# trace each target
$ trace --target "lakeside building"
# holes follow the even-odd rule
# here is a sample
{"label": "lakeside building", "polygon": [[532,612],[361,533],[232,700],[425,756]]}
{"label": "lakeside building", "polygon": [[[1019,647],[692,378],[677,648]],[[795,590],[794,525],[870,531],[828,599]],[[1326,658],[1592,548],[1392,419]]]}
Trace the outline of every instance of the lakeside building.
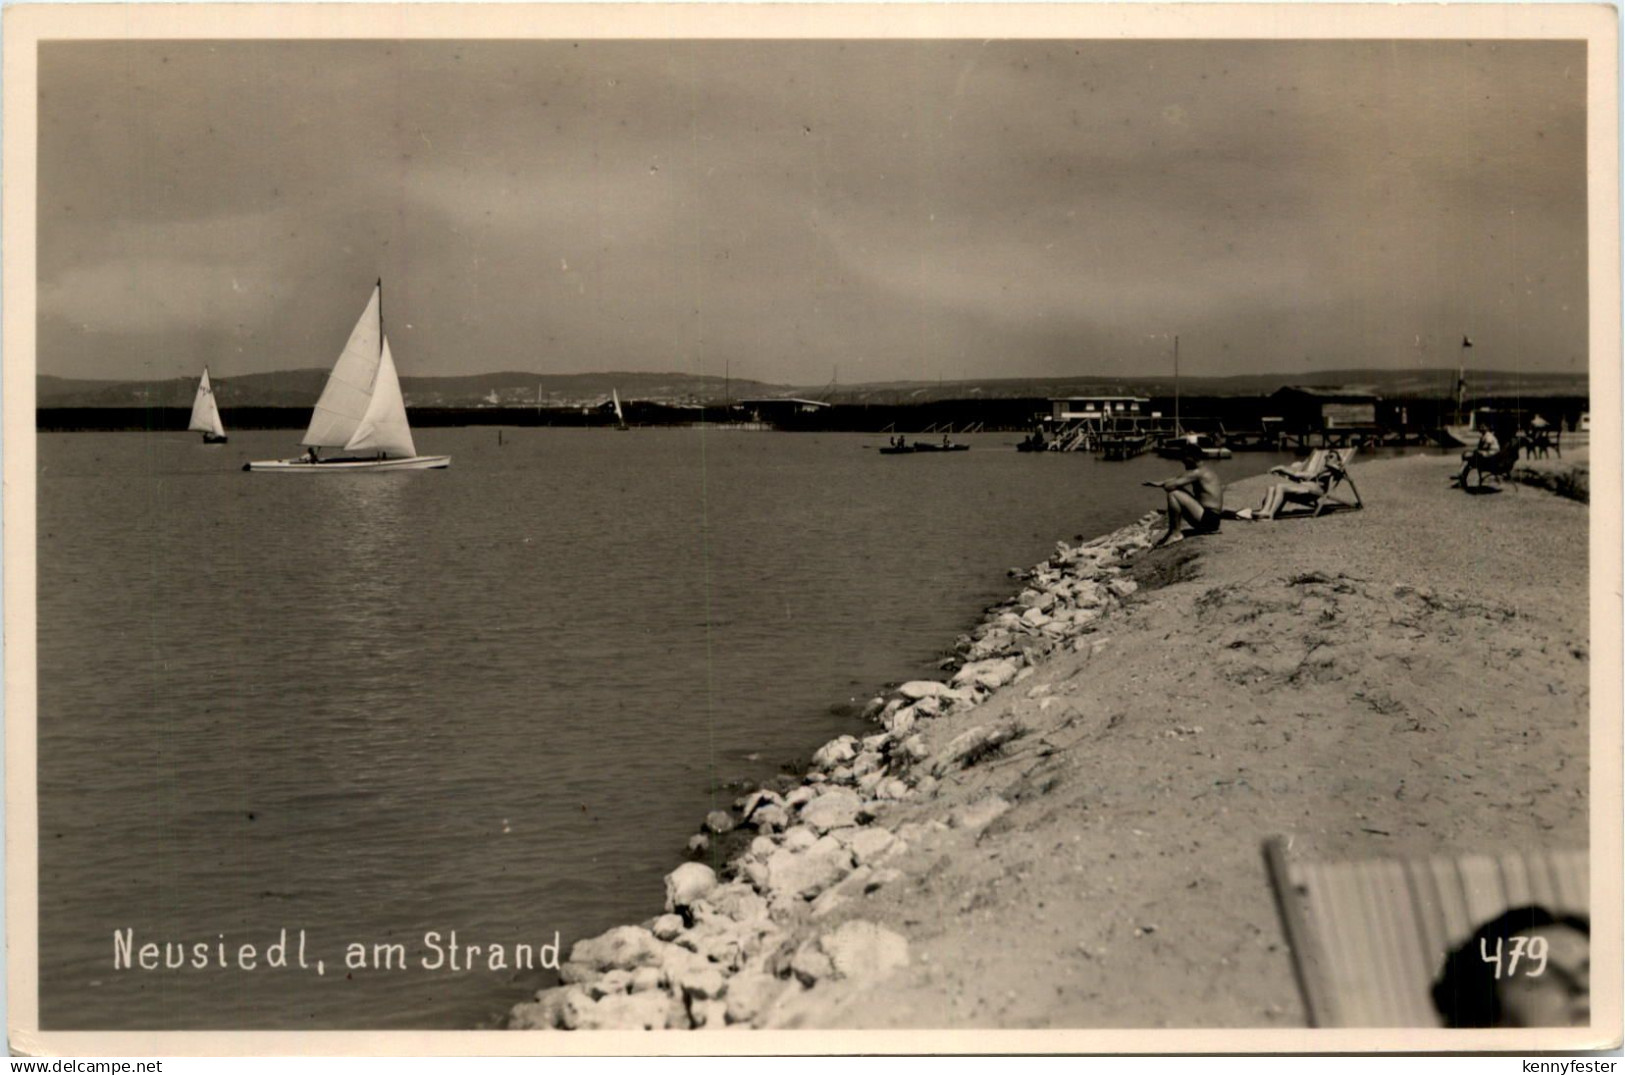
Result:
{"label": "lakeside building", "polygon": [[794,427],[799,424],[798,419],[803,420],[827,410],[832,406],[829,402],[791,397],[744,399],[735,402],[733,406],[746,412],[750,422],[763,424],[776,428]]}
{"label": "lakeside building", "polygon": [[1273,413],[1261,419],[1264,429],[1283,445],[1339,447],[1358,440],[1378,440],[1395,433],[1404,434],[1410,418],[1404,407],[1385,401],[1375,393],[1355,387],[1324,387],[1299,385],[1280,388],[1268,397],[1268,406]]}
{"label": "lakeside building", "polygon": [[1150,397],[1097,395],[1050,398],[1050,414],[1040,416],[1040,427],[1049,438],[1051,451],[1103,451],[1113,458],[1126,458],[1150,449],[1158,439],[1177,433],[1175,421],[1152,409]]}

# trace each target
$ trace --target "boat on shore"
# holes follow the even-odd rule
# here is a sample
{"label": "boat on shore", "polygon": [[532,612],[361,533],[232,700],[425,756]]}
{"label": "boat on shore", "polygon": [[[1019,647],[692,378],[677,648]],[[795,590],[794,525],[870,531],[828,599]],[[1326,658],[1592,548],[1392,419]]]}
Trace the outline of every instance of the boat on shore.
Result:
{"label": "boat on shore", "polygon": [[1156,453],[1163,458],[1177,459],[1182,457],[1191,445],[1195,445],[1201,453],[1203,458],[1221,460],[1232,458],[1232,451],[1218,442],[1215,438],[1208,434],[1187,434],[1162,440],[1156,447]]}
{"label": "boat on shore", "polygon": [[202,433],[202,443],[209,445],[226,444],[228,440],[218,409],[206,366],[197,387],[187,430]]}
{"label": "boat on shore", "polygon": [[[380,280],[328,379],[301,443],[308,449],[306,456],[288,459],[245,462],[244,471],[297,473],[370,472],[443,469],[449,466],[450,456],[419,456],[411,434],[397,372],[383,328]],[[320,458],[322,447],[372,454]]]}
{"label": "boat on shore", "polygon": [[946,438],[940,443],[916,441],[911,445],[912,451],[919,453],[950,452],[968,451],[971,447],[966,444],[949,442]]}

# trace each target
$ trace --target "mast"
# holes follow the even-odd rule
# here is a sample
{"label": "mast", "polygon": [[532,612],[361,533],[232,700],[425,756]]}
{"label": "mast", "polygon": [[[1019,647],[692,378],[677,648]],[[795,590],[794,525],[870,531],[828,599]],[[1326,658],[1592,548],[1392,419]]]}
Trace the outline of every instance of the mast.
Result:
{"label": "mast", "polygon": [[1175,434],[1180,436],[1183,432],[1180,420],[1180,391],[1179,368],[1179,337],[1176,333],[1174,340],[1174,404]]}

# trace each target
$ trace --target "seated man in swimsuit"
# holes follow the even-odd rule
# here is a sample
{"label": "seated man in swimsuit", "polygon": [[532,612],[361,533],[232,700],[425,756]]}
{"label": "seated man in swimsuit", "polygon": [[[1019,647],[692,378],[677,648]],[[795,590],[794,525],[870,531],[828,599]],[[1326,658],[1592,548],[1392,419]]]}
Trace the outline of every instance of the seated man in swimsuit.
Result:
{"label": "seated man in swimsuit", "polygon": [[1160,488],[1166,491],[1169,529],[1152,547],[1159,547],[1182,539],[1181,524],[1188,522],[1196,534],[1216,533],[1220,529],[1223,489],[1222,484],[1214,472],[1205,465],[1201,449],[1195,443],[1186,445],[1181,457],[1185,468],[1184,474],[1159,482],[1143,482],[1147,486]]}

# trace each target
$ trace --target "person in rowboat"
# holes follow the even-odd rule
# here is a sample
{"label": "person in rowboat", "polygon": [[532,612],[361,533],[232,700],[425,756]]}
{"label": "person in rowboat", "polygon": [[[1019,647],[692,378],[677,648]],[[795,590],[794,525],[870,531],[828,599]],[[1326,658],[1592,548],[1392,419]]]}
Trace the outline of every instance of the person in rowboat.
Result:
{"label": "person in rowboat", "polygon": [[1157,547],[1182,540],[1181,527],[1187,521],[1196,534],[1218,533],[1220,527],[1223,493],[1223,486],[1216,474],[1205,464],[1201,448],[1196,443],[1186,443],[1180,456],[1186,471],[1181,475],[1158,482],[1146,481],[1144,485],[1163,489],[1167,493],[1168,531],[1153,544]]}

